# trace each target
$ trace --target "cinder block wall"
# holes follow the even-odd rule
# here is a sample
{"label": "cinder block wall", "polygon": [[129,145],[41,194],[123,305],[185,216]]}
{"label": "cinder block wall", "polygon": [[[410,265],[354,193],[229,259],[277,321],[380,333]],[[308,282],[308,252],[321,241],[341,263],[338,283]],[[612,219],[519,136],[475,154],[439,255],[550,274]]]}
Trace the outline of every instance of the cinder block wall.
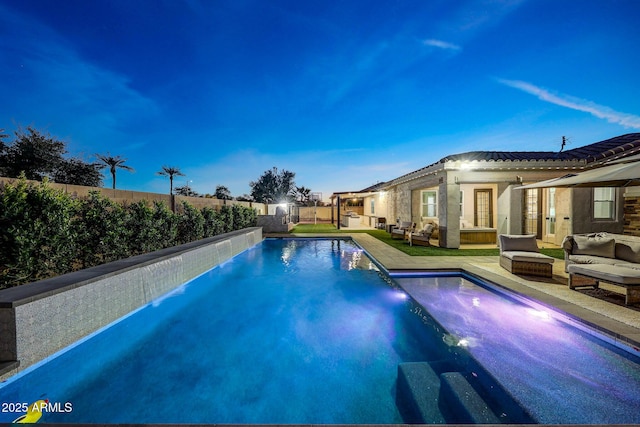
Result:
{"label": "cinder block wall", "polygon": [[26,368],[161,296],[262,241],[262,228],[256,227],[236,231],[179,246],[110,263],[52,278],[0,291],[0,364],[4,365],[4,372],[0,372],[0,381]]}
{"label": "cinder block wall", "polygon": [[[91,187],[50,182],[51,187],[62,191],[77,199],[86,199],[91,191],[97,191],[103,196],[108,198],[117,203],[123,204],[128,203],[133,203],[144,200],[151,202],[157,201],[163,202],[169,207],[171,207],[172,196],[168,194],[164,194],[126,190],[113,189],[102,187]],[[261,203],[247,202],[231,200],[222,200],[214,198],[193,197],[174,195],[176,207],[180,205],[182,201],[186,201],[197,209],[208,207],[218,210],[225,205],[239,205],[256,209],[258,214],[262,214],[266,213],[267,209],[266,205]],[[0,189],[5,185],[16,180],[16,178],[12,178],[0,177]],[[38,183],[38,181],[28,181],[26,182]]]}

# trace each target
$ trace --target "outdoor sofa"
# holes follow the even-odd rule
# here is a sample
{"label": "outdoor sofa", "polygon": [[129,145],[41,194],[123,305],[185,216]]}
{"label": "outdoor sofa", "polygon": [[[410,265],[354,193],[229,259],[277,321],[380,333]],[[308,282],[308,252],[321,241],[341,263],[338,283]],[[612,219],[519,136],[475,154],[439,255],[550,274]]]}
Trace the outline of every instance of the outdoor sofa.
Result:
{"label": "outdoor sofa", "polygon": [[[562,244],[565,256],[565,271],[569,273],[568,284],[571,290],[577,287],[590,286],[598,289],[600,281],[620,286],[625,288],[625,304],[632,304],[640,303],[640,237],[602,232],[598,233],[570,235],[566,236]],[[584,282],[584,278],[591,279]]]}
{"label": "outdoor sofa", "polygon": [[499,236],[500,248],[500,265],[511,273],[516,274],[547,277],[552,277],[552,271],[554,258],[550,257],[539,252],[535,235],[508,235],[502,234]]}
{"label": "outdoor sofa", "polygon": [[602,232],[597,233],[569,235],[565,237],[562,243],[562,247],[564,251],[565,267],[565,271],[568,272],[568,267],[573,264],[604,264],[622,266],[632,268],[640,269],[640,236],[634,236]]}

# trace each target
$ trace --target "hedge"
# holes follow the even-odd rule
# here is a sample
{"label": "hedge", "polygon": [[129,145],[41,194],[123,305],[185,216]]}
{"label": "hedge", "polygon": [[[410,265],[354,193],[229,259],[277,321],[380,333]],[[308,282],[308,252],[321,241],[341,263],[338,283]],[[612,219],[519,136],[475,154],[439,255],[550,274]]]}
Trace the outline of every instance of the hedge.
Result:
{"label": "hedge", "polygon": [[22,178],[0,189],[0,289],[19,285],[112,261],[256,225],[256,210],[238,205],[220,207],[220,212],[210,208],[197,209],[186,202],[182,202],[174,214],[163,202],[155,202],[151,205],[144,201],[123,205],[118,204],[96,192],[91,192],[87,199],[75,200],[61,190],[53,189],[46,181],[35,184]]}

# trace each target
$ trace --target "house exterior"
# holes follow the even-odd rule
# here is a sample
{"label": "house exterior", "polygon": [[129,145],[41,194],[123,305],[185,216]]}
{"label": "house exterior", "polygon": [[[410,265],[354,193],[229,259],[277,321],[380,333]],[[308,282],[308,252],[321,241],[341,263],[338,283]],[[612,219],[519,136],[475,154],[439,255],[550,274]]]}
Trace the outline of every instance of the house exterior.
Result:
{"label": "house exterior", "polygon": [[[640,153],[640,132],[620,136],[571,150],[556,152],[537,152],[533,151],[511,152],[477,151],[451,155],[422,168],[360,192],[364,199],[364,213],[372,224],[377,217],[385,217],[387,222],[412,221],[420,227],[429,222],[437,222],[439,230],[439,243],[441,247],[458,248],[461,243],[495,243],[497,234],[534,234],[543,241],[559,245],[566,234],[602,231],[621,233],[625,230],[625,208],[629,217],[632,206],[640,206],[640,193],[634,188],[543,188],[523,190],[518,188],[525,184],[533,183],[601,166],[610,161]],[[625,196],[634,202],[625,204]]]}

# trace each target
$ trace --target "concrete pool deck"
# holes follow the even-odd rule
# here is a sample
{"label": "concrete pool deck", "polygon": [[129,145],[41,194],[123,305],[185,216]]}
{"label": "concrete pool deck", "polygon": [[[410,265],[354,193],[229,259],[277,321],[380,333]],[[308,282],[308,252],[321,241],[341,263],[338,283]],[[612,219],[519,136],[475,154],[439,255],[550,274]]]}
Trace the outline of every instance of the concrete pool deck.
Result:
{"label": "concrete pool deck", "polygon": [[[313,234],[289,235],[293,237],[334,237],[338,238],[349,237],[353,239],[390,272],[402,270],[464,271],[487,280],[522,295],[536,300],[562,311],[596,329],[607,333],[613,338],[640,349],[640,312],[627,307],[621,306],[569,289],[567,283],[568,275],[564,271],[564,261],[559,259],[554,262],[552,279],[518,276],[510,273],[499,265],[498,256],[410,256],[365,233]],[[620,288],[602,283],[601,287],[620,294]]]}

